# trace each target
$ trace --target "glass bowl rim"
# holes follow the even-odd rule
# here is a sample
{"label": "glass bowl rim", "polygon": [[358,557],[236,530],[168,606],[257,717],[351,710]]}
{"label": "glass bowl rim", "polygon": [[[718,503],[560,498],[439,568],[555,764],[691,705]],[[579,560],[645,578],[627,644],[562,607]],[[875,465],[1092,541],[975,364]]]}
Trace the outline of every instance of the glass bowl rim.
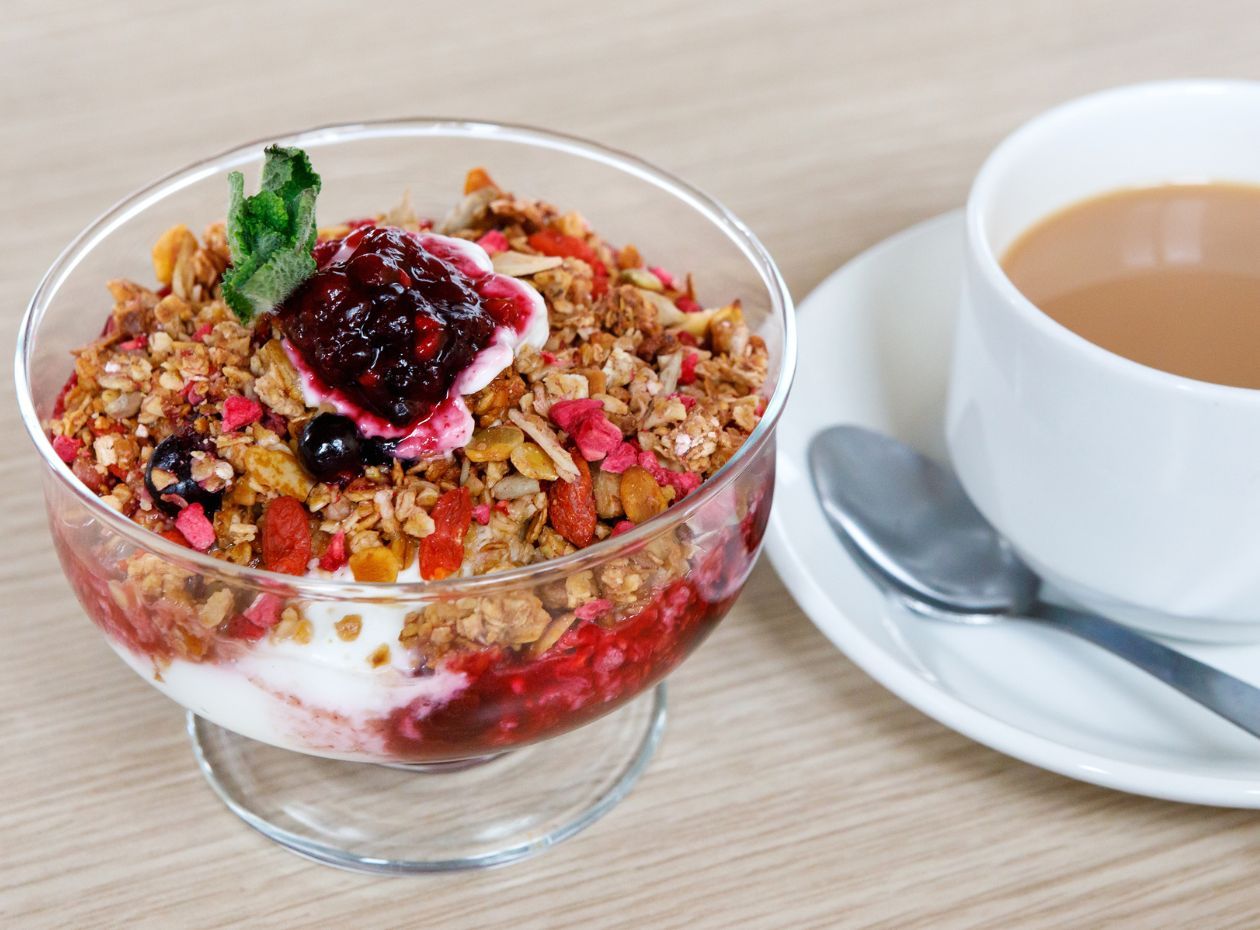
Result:
{"label": "glass bowl rim", "polygon": [[[42,277],[25,310],[16,345],[15,380],[21,419],[45,466],[77,497],[94,517],[141,548],[181,567],[236,583],[318,599],[401,600],[421,594],[446,597],[479,594],[517,586],[522,582],[544,584],[548,576],[564,577],[597,564],[619,552],[633,551],[665,530],[683,523],[732,481],[770,437],[785,404],[794,375],[796,360],[795,316],[791,294],[770,254],[746,225],[714,198],[634,155],[574,136],[519,124],[428,116],[328,124],[250,141],[181,167],[130,193],[100,214],[69,242]],[[81,483],[55,452],[38,416],[31,392],[27,357],[44,316],[58,290],[80,261],[119,227],[165,197],[214,174],[257,162],[265,146],[274,144],[295,146],[405,137],[428,138],[481,138],[536,147],[597,162],[661,189],[703,216],[733,243],[758,273],[771,301],[771,314],[782,326],[782,360],[777,380],[758,425],[724,465],[676,506],[632,530],[564,556],[477,576],[453,576],[442,580],[375,583],[287,575],[228,562],[170,541],[113,510]]]}

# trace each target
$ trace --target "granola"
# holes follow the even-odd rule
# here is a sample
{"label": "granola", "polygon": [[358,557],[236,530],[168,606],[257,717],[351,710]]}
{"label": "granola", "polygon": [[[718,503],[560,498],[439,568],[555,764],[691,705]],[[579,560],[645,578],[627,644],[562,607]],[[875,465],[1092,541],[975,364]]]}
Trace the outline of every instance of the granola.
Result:
{"label": "granola", "polygon": [[[412,238],[434,231],[481,249],[496,275],[518,282],[545,305],[547,328],[537,345],[522,340],[480,388],[458,399],[470,415],[471,435],[457,447],[426,455],[345,415],[345,393],[312,394],[305,358],[278,312],[243,322],[225,297],[225,275],[234,269],[229,231],[218,221],[197,235],[181,224],[164,232],[153,247],[154,287],[123,280],[107,282],[114,304],[102,334],[76,353],[74,371],[46,425],[56,451],[78,479],[109,506],[157,534],[237,565],[374,582],[482,575],[567,555],[663,514],[722,466],[754,429],[764,405],[768,347],[746,324],[739,302],[703,309],[691,281],[647,265],[633,246],[613,247],[578,214],[506,192],[479,169],[470,172],[465,195],[441,223],[416,216],[408,202],[375,218],[319,229],[313,255],[318,268],[334,267],[364,236],[392,229]],[[663,536],[637,553],[568,579],[561,590],[439,602],[409,614],[397,642],[430,666],[449,652],[494,646],[545,651],[579,620],[608,623],[687,571],[688,541],[677,534]],[[161,597],[188,600],[192,616],[182,627],[186,658],[209,650],[210,634],[309,640],[311,627],[300,615],[234,604],[227,591],[213,591],[196,604],[157,559],[136,559],[127,570]],[[348,642],[360,634],[357,614],[338,621],[337,633]]]}

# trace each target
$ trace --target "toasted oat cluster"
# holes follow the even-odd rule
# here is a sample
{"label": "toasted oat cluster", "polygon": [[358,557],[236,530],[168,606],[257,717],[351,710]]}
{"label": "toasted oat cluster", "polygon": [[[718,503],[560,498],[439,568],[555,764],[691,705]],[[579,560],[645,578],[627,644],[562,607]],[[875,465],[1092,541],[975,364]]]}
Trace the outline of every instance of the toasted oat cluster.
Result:
{"label": "toasted oat cluster", "polygon": [[[767,362],[766,345],[746,325],[738,302],[706,310],[695,301],[692,281],[646,265],[632,245],[616,249],[591,230],[580,215],[506,193],[478,169],[470,173],[464,196],[444,222],[418,218],[407,203],[373,219],[320,230],[315,252],[365,225],[431,231],[476,242],[491,256],[496,272],[531,284],[545,300],[551,330],[542,350],[525,344],[490,384],[464,399],[477,424],[470,442],[452,453],[425,460],[400,460],[381,444],[354,469],[333,474],[310,467],[312,443],[334,457],[350,440],[314,420],[330,411],[309,405],[291,356],[269,315],[244,326],[223,301],[221,279],[232,260],[223,223],[212,224],[199,239],[183,225],[165,231],[152,250],[157,289],[118,279],[108,284],[115,303],[102,336],[78,351],[74,371],[47,425],[55,450],[83,483],[115,510],[173,540],[234,563],[296,574],[344,571],[359,581],[391,582],[410,570],[427,579],[482,574],[562,556],[651,519],[685,496],[729,459],[759,421]],[[462,611],[457,602],[444,608],[454,617],[416,616],[402,636],[439,652],[453,639],[514,644],[546,642],[552,615],[536,602]],[[589,603],[615,604],[626,579],[592,579],[589,591],[558,592],[552,609]],[[681,544],[673,539],[652,557],[678,571],[685,565]]]}

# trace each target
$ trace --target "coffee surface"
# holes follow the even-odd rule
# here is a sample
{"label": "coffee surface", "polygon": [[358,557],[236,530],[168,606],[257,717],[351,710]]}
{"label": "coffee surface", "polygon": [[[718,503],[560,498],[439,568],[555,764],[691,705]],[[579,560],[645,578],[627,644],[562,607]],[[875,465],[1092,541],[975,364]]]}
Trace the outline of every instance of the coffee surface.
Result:
{"label": "coffee surface", "polygon": [[1046,314],[1095,344],[1145,365],[1206,382],[1260,389],[1260,186],[1221,184],[1170,185],[1118,191],[1075,204],[1039,222],[1015,241],[1001,261],[1004,269],[1018,289]]}

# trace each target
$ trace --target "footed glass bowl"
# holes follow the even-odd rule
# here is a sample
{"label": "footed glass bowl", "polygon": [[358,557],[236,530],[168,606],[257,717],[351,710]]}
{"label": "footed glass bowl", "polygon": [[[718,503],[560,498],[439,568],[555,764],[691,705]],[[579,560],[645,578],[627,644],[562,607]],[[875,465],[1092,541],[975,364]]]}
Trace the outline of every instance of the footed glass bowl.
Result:
{"label": "footed glass bowl", "polygon": [[[773,430],[788,393],[795,353],[791,298],[769,255],[743,225],[713,200],[637,159],[585,142],[524,127],[421,119],[326,127],[252,143],[185,168],[125,199],[82,232],[53,264],[30,302],[17,345],[17,389],[24,422],[43,459],[42,479],[51,531],[64,570],[84,608],[125,663],[188,710],[190,732],[202,770],[226,803],[253,826],[295,851],[332,864],[384,871],[427,871],[503,863],[543,848],[587,825],[625,794],[650,756],[664,724],[663,678],[709,634],[737,597],[758,555],[773,493]],[[91,340],[111,304],[104,286],[110,278],[150,279],[149,250],[160,232],[181,221],[197,229],[225,214],[228,171],[258,172],[265,144],[306,148],[324,179],[319,212],[324,224],[389,209],[408,188],[418,214],[441,217],[451,207],[467,169],[484,165],[506,188],[581,212],[610,243],[634,243],[651,262],[693,274],[701,304],[716,305],[740,298],[748,325],[765,339],[771,357],[764,415],[752,435],[720,471],[664,514],[630,531],[554,561],[473,578],[394,584],[347,583],[243,568],[174,544],[111,510],[79,482],[55,453],[42,426],[71,370],[69,351]],[[397,640],[404,624],[436,609],[485,623],[537,600],[553,615],[554,631],[533,649],[490,648],[454,656],[422,676],[370,655]],[[316,630],[311,642],[247,642],[218,635],[215,618],[225,602],[241,611],[261,598],[299,607]],[[630,579],[609,612],[593,620],[574,619],[574,594],[592,577]],[[362,632],[351,643],[329,634],[338,619],[357,614]]]}

